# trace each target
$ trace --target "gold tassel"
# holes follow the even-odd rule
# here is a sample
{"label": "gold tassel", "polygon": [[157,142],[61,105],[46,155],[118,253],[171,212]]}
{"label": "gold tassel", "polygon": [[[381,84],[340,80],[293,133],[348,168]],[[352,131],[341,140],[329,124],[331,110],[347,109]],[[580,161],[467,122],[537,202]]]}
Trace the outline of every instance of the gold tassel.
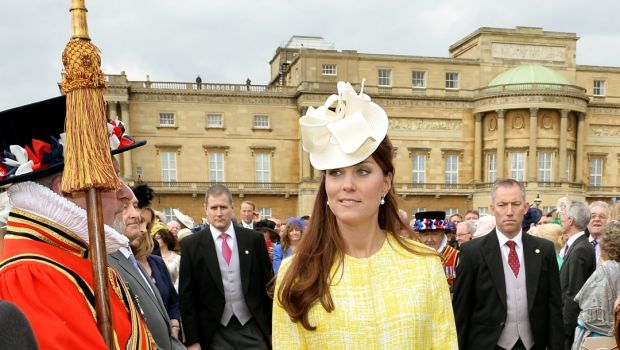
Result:
{"label": "gold tassel", "polygon": [[66,46],[62,56],[65,72],[62,83],[62,88],[66,95],[66,118],[65,123],[66,137],[65,164],[62,185],[63,192],[70,193],[94,188],[104,191],[117,189],[119,185],[117,176],[112,164],[112,159],[109,142],[103,92],[105,85],[104,75],[100,68],[101,61],[97,47],[87,38],[73,37]]}

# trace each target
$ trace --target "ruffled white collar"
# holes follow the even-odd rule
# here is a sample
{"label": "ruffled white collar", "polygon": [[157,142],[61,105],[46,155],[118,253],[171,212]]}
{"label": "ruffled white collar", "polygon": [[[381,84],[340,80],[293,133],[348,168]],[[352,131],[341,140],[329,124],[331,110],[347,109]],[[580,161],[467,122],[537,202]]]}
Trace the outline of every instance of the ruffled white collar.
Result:
{"label": "ruffled white collar", "polygon": [[[25,211],[52,221],[74,233],[88,245],[89,241],[87,215],[85,210],[46,187],[34,182],[15,183],[7,189],[10,205],[15,208]],[[129,246],[129,242],[126,237],[111,227],[104,225],[106,248],[108,254],[115,252],[120,248]]]}

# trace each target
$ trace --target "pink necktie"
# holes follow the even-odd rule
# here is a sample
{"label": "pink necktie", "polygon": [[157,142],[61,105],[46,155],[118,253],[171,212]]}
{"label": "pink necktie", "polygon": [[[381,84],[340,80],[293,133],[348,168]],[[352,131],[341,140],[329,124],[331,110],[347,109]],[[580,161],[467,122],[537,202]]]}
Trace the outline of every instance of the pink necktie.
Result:
{"label": "pink necktie", "polygon": [[232,251],[230,247],[227,242],[227,239],[228,235],[224,232],[223,232],[219,235],[222,239],[222,243],[221,248],[224,259],[225,260],[228,265],[229,263],[232,255]]}
{"label": "pink necktie", "polygon": [[516,243],[510,240],[506,242],[506,244],[509,248],[510,249],[508,257],[508,263],[512,270],[516,278],[518,276],[520,265],[519,259],[515,249]]}

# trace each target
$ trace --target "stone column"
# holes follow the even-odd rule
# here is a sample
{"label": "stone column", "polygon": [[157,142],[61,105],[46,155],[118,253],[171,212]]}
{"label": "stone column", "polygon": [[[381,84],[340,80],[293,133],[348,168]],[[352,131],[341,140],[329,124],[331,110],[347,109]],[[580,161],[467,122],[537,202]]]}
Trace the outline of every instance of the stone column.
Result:
{"label": "stone column", "polygon": [[580,183],[583,181],[583,173],[584,151],[585,127],[585,123],[586,113],[578,113],[577,138],[576,152],[575,171],[575,182]]}
{"label": "stone column", "polygon": [[537,129],[537,116],[538,108],[530,108],[530,112],[529,151],[527,175],[527,180],[531,182],[536,182],[537,180]]}
{"label": "stone column", "polygon": [[[131,156],[132,151],[127,151],[122,154],[123,159],[122,163],[123,167],[122,177],[128,179],[133,179],[133,173],[132,154]],[[127,134],[133,137],[131,133],[130,123],[128,102],[120,102],[121,111],[121,115],[119,119],[123,122]]]}
{"label": "stone column", "polygon": [[474,146],[474,182],[482,182],[482,129],[482,123],[483,113],[475,113],[475,123]]}
{"label": "stone column", "polygon": [[309,153],[302,150],[301,149],[302,155],[302,181],[308,181],[312,179],[312,168],[309,157]]}
{"label": "stone column", "polygon": [[504,178],[506,173],[505,168],[505,120],[504,118],[505,114],[505,110],[496,110],[497,116],[497,156],[496,154],[497,163],[496,178],[499,179]]}
{"label": "stone column", "polygon": [[559,155],[558,164],[558,169],[556,178],[561,182],[565,182],[568,181],[566,174],[567,157],[567,153],[568,119],[568,113],[571,111],[564,109],[561,110],[560,129]]}

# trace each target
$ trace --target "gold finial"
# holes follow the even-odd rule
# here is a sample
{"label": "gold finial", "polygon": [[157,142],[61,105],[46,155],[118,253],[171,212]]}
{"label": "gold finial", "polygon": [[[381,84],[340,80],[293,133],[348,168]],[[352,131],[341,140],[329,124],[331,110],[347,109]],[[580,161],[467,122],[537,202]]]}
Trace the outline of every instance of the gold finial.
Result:
{"label": "gold finial", "polygon": [[88,33],[88,29],[86,15],[88,11],[85,6],[84,0],[72,0],[71,5],[70,14],[71,12],[73,30],[72,31],[72,39],[83,39],[90,40]]}

